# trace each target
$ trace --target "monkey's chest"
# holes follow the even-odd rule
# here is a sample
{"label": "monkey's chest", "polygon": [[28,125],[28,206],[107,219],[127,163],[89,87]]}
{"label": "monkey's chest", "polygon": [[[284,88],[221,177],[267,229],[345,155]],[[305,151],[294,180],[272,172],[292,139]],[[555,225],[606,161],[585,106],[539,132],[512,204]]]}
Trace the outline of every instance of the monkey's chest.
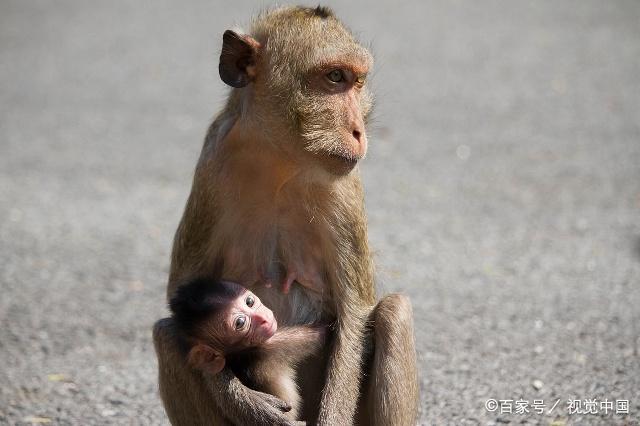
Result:
{"label": "monkey's chest", "polygon": [[275,230],[263,233],[261,239],[259,234],[246,233],[242,236],[227,243],[223,249],[224,269],[224,277],[231,280],[236,280],[246,286],[253,286],[259,284],[270,286],[287,285],[296,282],[311,291],[323,292],[326,283],[326,258],[322,254],[323,240],[316,240],[303,233],[292,234]]}
{"label": "monkey's chest", "polygon": [[331,260],[331,245],[325,232],[309,223],[304,226],[297,220],[273,220],[267,223],[247,221],[244,226],[237,225],[235,234],[227,236],[225,243],[220,249],[224,261],[223,278],[237,282],[251,289],[275,312],[277,320],[293,324],[313,322],[323,313],[328,311],[327,301],[330,297],[330,288],[327,270]]}

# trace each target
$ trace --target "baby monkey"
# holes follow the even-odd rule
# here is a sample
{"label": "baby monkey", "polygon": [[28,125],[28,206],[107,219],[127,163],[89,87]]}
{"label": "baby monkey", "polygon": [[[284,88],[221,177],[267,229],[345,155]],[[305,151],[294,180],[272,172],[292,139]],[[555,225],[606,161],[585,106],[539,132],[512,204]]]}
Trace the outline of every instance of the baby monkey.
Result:
{"label": "baby monkey", "polygon": [[304,359],[319,352],[325,338],[325,328],[317,326],[295,326],[278,329],[276,320],[271,310],[263,304],[257,296],[239,284],[233,282],[198,279],[179,287],[169,305],[179,334],[184,342],[188,364],[206,374],[217,374],[227,365],[246,386],[255,390],[271,394],[288,403],[292,407],[287,415],[293,420],[299,415],[300,397],[296,380],[295,367]]}

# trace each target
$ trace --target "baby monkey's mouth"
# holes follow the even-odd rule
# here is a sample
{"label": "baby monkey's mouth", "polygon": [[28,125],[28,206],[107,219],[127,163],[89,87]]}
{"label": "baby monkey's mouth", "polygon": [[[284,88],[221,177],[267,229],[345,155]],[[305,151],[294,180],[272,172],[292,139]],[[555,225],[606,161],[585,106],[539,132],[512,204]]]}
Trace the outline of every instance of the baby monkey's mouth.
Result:
{"label": "baby monkey's mouth", "polygon": [[273,336],[276,332],[278,327],[277,322],[275,318],[273,318],[273,320],[263,331],[264,337],[265,335],[265,340],[267,340]]}

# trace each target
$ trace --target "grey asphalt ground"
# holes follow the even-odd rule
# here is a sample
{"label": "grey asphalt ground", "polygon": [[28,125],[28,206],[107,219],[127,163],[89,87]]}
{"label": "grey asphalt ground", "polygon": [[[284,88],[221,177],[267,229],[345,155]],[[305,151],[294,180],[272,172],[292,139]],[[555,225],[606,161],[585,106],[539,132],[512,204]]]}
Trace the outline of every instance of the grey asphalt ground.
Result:
{"label": "grey asphalt ground", "polygon": [[[640,3],[633,1],[443,1],[388,3],[328,3],[375,53],[377,106],[368,157],[362,165],[372,241],[378,263],[380,294],[397,290],[410,296],[414,306],[421,389],[420,424],[603,424],[638,424],[640,412]],[[245,22],[267,2],[111,2],[2,0],[0,6],[0,424],[167,424],[157,392],[156,362],[150,338],[151,323],[167,313],[164,299],[171,241],[189,191],[192,173],[206,127],[223,102],[226,90],[216,71],[223,30]],[[613,413],[568,415],[567,400],[613,401]],[[487,399],[529,401],[530,414],[507,414],[484,409]],[[619,400],[629,400],[629,415],[614,413]],[[531,404],[541,398],[546,414],[536,414]]]}

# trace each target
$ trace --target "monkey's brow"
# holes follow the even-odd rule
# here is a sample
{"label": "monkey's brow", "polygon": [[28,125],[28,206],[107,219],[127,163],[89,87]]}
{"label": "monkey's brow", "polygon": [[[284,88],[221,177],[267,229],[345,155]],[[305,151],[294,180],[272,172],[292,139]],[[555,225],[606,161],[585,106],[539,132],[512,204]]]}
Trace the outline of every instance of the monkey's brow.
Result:
{"label": "monkey's brow", "polygon": [[348,69],[357,74],[365,74],[368,72],[372,65],[373,60],[371,56],[365,49],[350,50],[347,51],[337,52],[328,52],[324,55],[324,59],[319,64],[321,68],[333,67],[338,68]]}
{"label": "monkey's brow", "polygon": [[336,60],[332,61],[328,61],[323,63],[316,68],[323,72],[327,72],[336,69],[342,69],[347,70],[351,72],[356,76],[364,76],[368,74],[369,68],[367,64],[363,64],[355,63],[353,61]]}

